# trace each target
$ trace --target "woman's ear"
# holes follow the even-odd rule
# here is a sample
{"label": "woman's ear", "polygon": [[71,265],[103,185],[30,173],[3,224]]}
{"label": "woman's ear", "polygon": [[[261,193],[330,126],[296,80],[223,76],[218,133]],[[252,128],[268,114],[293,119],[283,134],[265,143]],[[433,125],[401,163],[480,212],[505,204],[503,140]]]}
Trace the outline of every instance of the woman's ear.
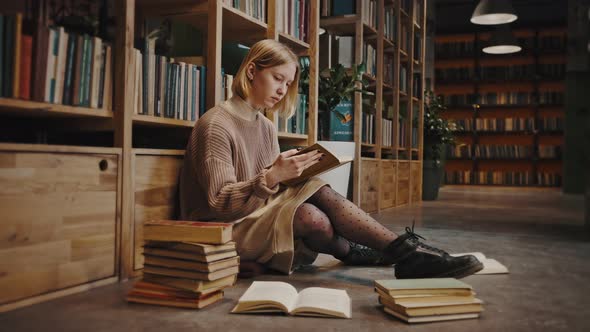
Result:
{"label": "woman's ear", "polygon": [[248,80],[251,81],[253,80],[255,71],[255,66],[251,61],[247,66],[246,71],[246,75]]}

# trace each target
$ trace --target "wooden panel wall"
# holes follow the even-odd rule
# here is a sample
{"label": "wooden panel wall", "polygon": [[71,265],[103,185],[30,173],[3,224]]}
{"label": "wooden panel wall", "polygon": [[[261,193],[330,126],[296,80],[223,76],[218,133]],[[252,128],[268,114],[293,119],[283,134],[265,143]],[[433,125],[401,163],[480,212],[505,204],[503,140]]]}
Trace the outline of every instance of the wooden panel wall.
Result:
{"label": "wooden panel wall", "polygon": [[361,160],[362,166],[361,165],[362,175],[362,184],[360,194],[361,192],[361,208],[368,213],[377,211],[378,207],[379,194],[378,190],[379,186],[379,161],[375,160]]}
{"label": "wooden panel wall", "polygon": [[381,202],[380,208],[382,209],[394,207],[395,205],[397,186],[397,161],[393,160],[381,160],[382,181]]}
{"label": "wooden panel wall", "polygon": [[155,219],[176,219],[177,191],[178,179],[183,160],[182,155],[145,155],[137,154],[134,156],[135,182],[134,228],[134,270],[143,268],[143,255],[142,257],[143,234],[142,229],[144,221]]}
{"label": "wooden panel wall", "polygon": [[422,163],[418,161],[412,161],[410,167],[410,176],[412,180],[411,183],[411,202],[414,203],[420,202],[422,198]]}
{"label": "wooden panel wall", "polygon": [[409,203],[410,193],[410,161],[398,161],[398,190],[396,200],[396,206],[404,205]]}
{"label": "wooden panel wall", "polygon": [[37,295],[109,277],[116,276],[116,237],[117,217],[116,213],[117,197],[118,155],[49,153],[0,151],[0,214],[2,218],[0,230],[0,305],[20,300]]}

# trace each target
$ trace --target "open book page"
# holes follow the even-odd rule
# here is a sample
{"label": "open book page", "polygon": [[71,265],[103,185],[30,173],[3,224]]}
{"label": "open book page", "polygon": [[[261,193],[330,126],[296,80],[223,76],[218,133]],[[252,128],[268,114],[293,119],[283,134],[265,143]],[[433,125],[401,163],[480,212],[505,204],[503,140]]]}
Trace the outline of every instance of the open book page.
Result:
{"label": "open book page", "polygon": [[301,315],[322,316],[331,316],[347,318],[351,318],[351,302],[350,298],[345,290],[314,287],[304,289],[300,292],[294,309],[291,314]]}
{"label": "open book page", "polygon": [[475,274],[505,274],[509,273],[508,268],[496,260],[491,258],[487,258],[483,253],[479,252],[472,252],[470,253],[465,253],[451,254],[451,256],[474,255],[484,266],[484,268]]}
{"label": "open book page", "polygon": [[233,313],[246,312],[277,312],[279,311],[287,313],[291,312],[295,307],[298,295],[296,289],[288,283],[282,282],[262,282],[254,281],[252,284],[242,296],[232,311]]}
{"label": "open book page", "polygon": [[354,157],[350,156],[337,156],[335,155],[323,146],[318,143],[313,144],[313,145],[299,151],[296,155],[304,154],[312,151],[317,150],[324,154],[322,160],[306,169],[302,173],[299,177],[292,179],[281,182],[288,186],[292,186],[301,183],[309,178],[323,173],[352,161]]}

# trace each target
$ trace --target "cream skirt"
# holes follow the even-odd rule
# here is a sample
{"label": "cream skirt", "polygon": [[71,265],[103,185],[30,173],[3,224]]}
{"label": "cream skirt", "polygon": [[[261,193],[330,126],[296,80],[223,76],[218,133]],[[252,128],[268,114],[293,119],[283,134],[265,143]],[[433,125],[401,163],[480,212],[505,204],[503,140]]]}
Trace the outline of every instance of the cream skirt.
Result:
{"label": "cream skirt", "polygon": [[233,226],[233,238],[236,243],[238,253],[242,261],[255,261],[270,268],[289,275],[297,266],[305,264],[312,264],[318,254],[305,247],[302,241],[294,241],[293,220],[296,209],[327,183],[317,178],[312,178],[297,186],[283,188],[276,194],[267,199],[266,205],[255,211]]}

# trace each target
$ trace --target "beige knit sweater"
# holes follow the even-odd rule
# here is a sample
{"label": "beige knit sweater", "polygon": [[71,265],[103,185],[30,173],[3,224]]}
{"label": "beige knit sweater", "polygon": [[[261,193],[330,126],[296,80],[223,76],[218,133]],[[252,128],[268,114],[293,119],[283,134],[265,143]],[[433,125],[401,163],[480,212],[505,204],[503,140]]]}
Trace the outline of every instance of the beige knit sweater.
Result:
{"label": "beige knit sweater", "polygon": [[266,167],[272,164],[280,153],[276,130],[272,122],[263,115],[250,107],[243,99],[235,95],[231,99],[222,103],[207,111],[197,122],[192,131],[186,150],[185,157],[180,179],[180,216],[182,220],[221,221],[238,221],[263,205],[268,197],[278,191],[278,185],[273,188],[267,187],[265,176],[267,171]]}

